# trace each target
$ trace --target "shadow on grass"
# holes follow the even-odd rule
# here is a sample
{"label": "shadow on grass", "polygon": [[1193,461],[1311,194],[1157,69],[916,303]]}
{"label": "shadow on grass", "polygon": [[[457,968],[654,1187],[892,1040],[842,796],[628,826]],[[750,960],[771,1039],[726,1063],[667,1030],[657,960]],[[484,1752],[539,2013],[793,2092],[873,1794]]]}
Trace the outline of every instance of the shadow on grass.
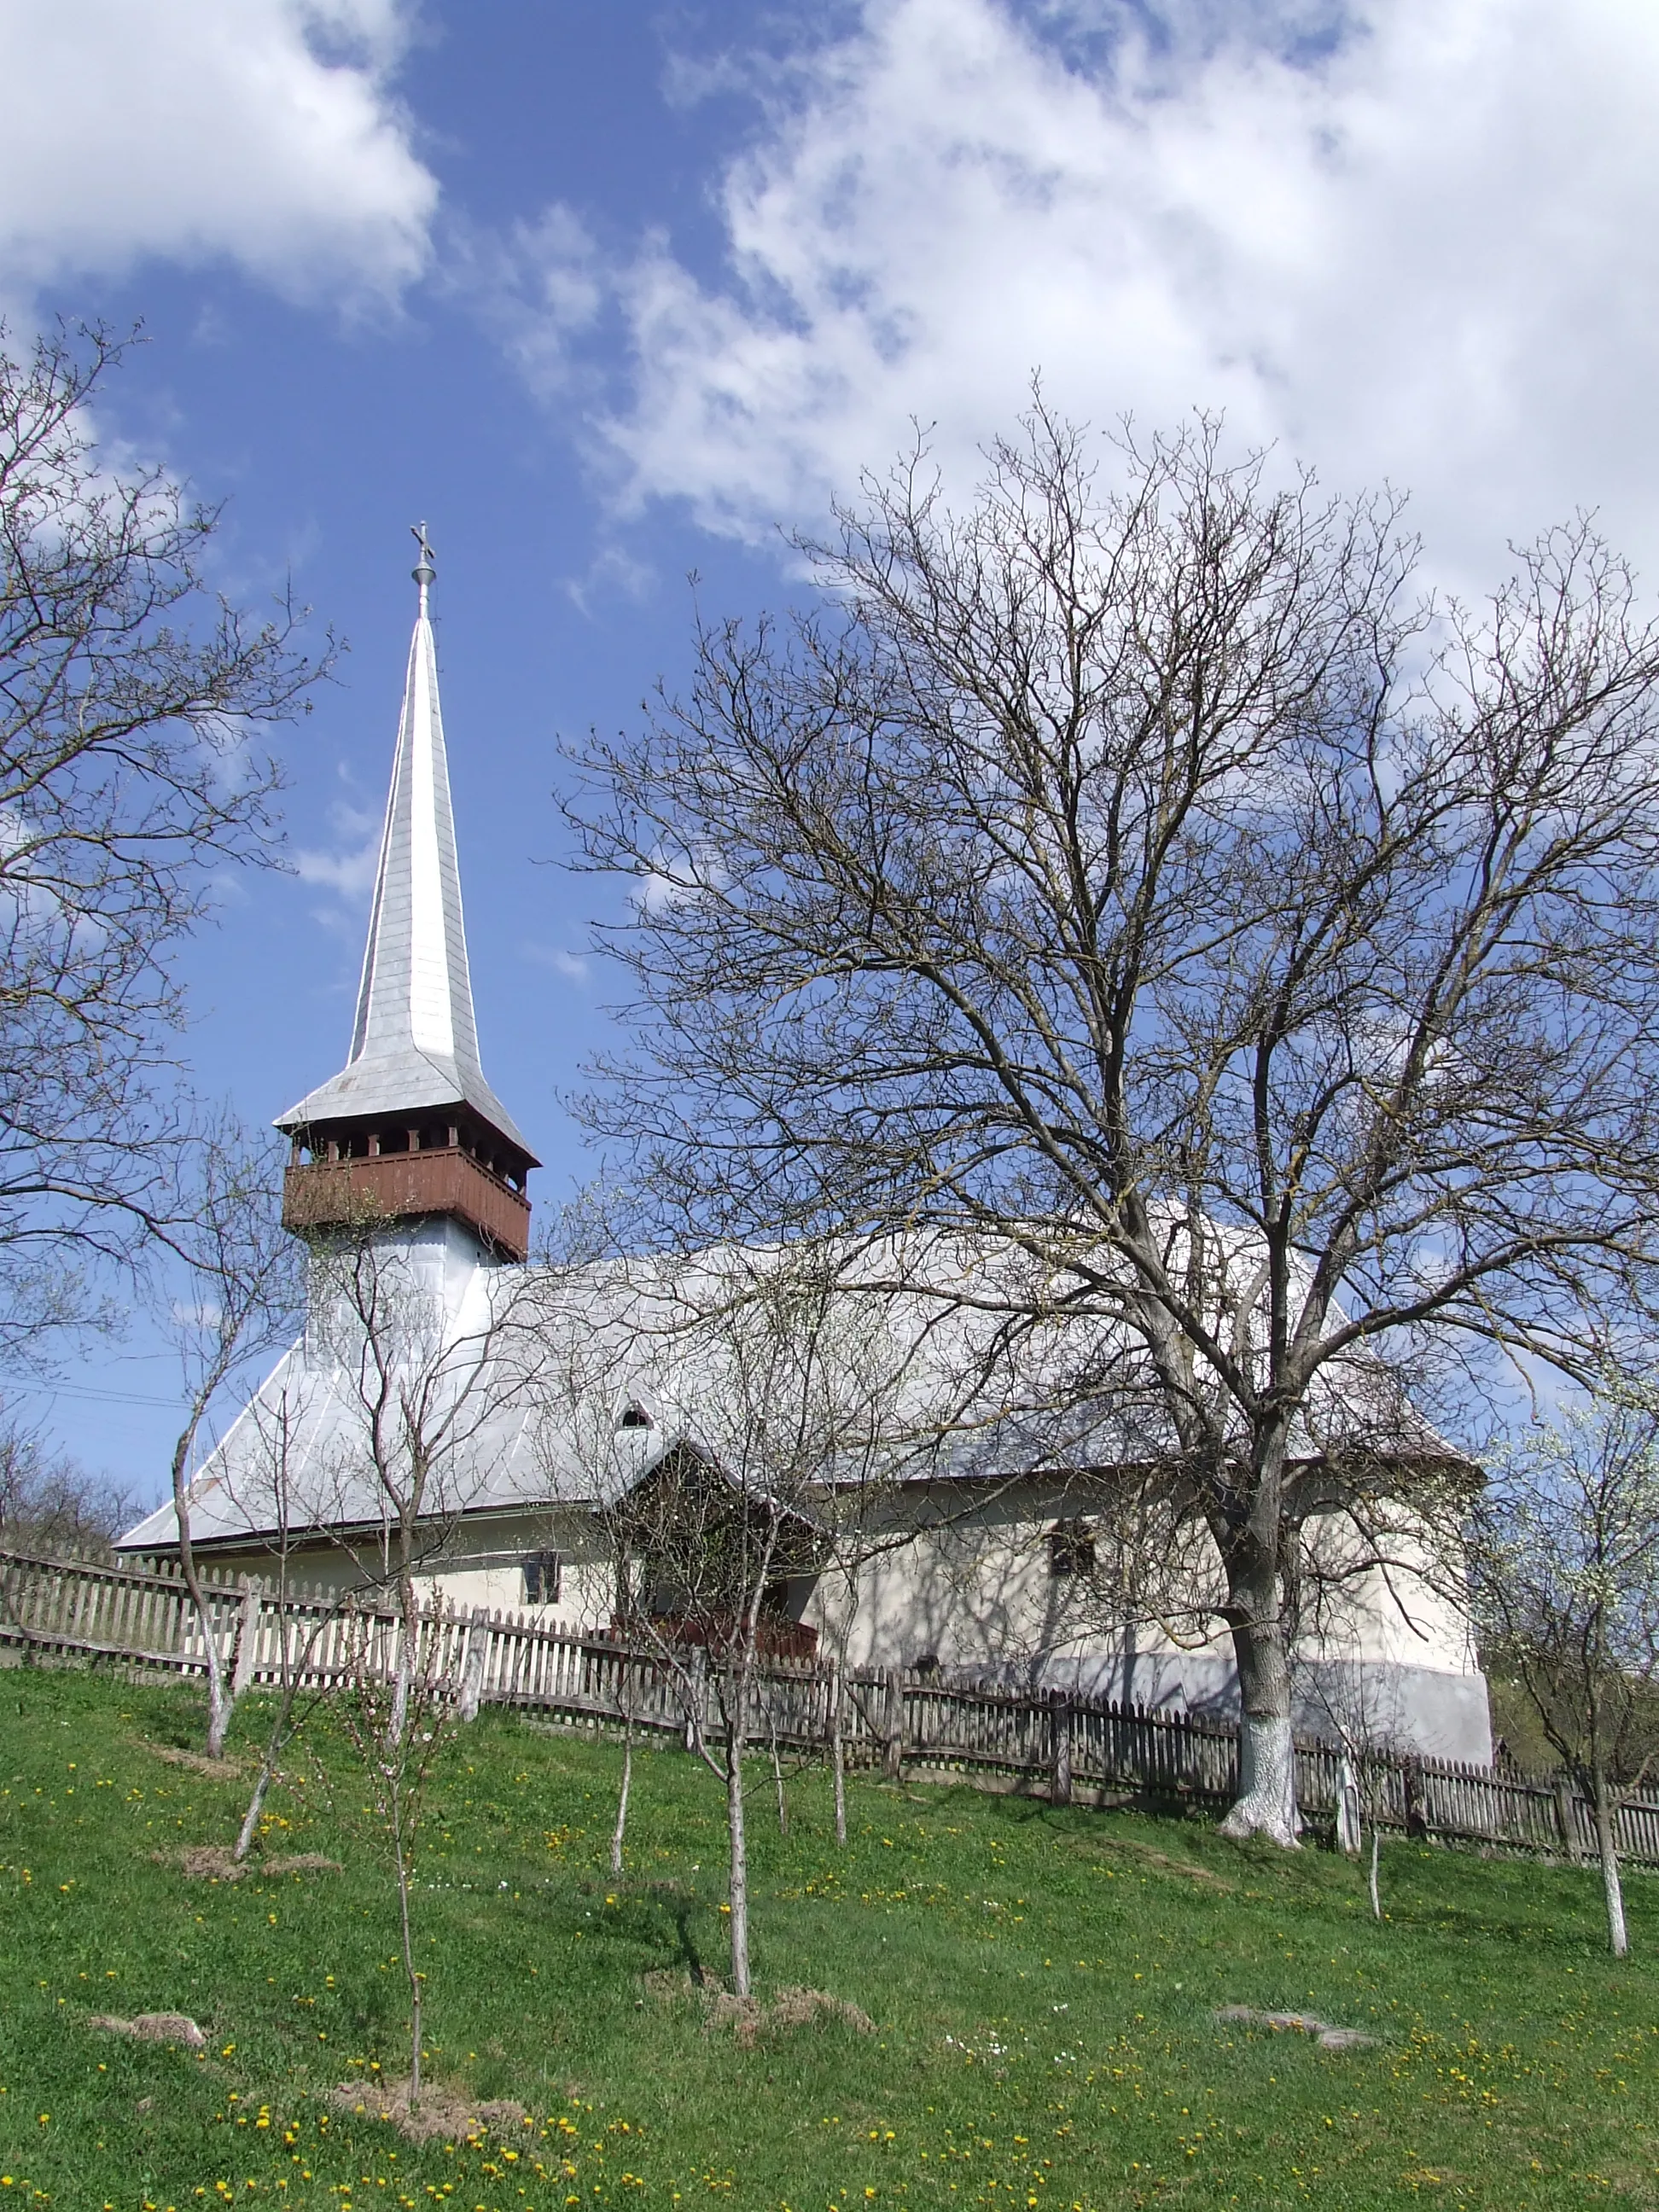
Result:
{"label": "shadow on grass", "polygon": [[617,1904],[605,1914],[602,1928],[610,1937],[627,1941],[650,1954],[646,1971],[667,1971],[684,1975],[696,1989],[721,1987],[721,1977],[708,1966],[698,1939],[697,1923],[710,1923],[715,1909],[693,1889],[673,1880],[660,1880],[641,1885],[620,1885],[606,1894],[616,1898]]}

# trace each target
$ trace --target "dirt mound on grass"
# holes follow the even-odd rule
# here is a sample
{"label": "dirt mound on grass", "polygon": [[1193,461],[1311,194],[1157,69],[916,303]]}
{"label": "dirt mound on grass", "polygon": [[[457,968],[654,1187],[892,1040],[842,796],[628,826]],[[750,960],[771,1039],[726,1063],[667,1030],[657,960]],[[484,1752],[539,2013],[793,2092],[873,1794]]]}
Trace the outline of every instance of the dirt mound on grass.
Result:
{"label": "dirt mound on grass", "polygon": [[1176,1856],[1135,1839],[1112,1836],[1085,1840],[1081,1846],[1081,1856],[1103,1858],[1117,1853],[1159,1872],[1176,1875],[1220,1892],[1233,1893],[1236,1884],[1198,1861]]}
{"label": "dirt mound on grass", "polygon": [[726,1990],[723,1979],[700,1968],[696,1973],[687,1970],[647,1970],[641,1978],[645,1991],[660,2003],[672,2003],[683,1999],[706,1999]]}
{"label": "dirt mound on grass", "polygon": [[232,1779],[241,1774],[244,1766],[240,1759],[228,1757],[216,1759],[184,1748],[147,1743],[143,1747],[161,1760],[216,1779]]}
{"label": "dirt mound on grass", "polygon": [[1304,2033],[1315,2039],[1322,2048],[1336,2050],[1376,2047],[1377,2039],[1359,2030],[1334,2026],[1308,2014],[1291,2012],[1264,2012],[1249,2007],[1235,2005],[1219,2008],[1215,2015],[1218,2021]]}
{"label": "dirt mound on grass", "polygon": [[187,1879],[234,1881],[250,1877],[276,1877],[312,1872],[341,1872],[340,1863],[318,1853],[303,1853],[238,1862],[228,1846],[215,1844],[186,1845],[171,1851],[158,1851],[151,1854],[155,1863],[179,1869]]}
{"label": "dirt mound on grass", "polygon": [[769,2006],[752,1996],[743,1999],[724,1990],[714,1995],[708,2006],[706,2027],[712,2030],[730,2027],[739,2044],[751,2046],[761,2033],[811,2026],[823,2018],[838,2019],[861,2033],[873,2033],[874,2022],[860,2007],[814,1989],[793,1987],[781,1990]]}
{"label": "dirt mound on grass", "polygon": [[340,2112],[378,2118],[397,2127],[409,2140],[418,2142],[439,2139],[453,2142],[476,2139],[487,2131],[523,2128],[530,2117],[525,2107],[511,2099],[478,2102],[454,2084],[428,2082],[422,2086],[418,2109],[410,2110],[408,2076],[391,2080],[342,2083],[327,2094],[327,2101]]}
{"label": "dirt mound on grass", "polygon": [[196,2051],[205,2047],[207,2039],[202,2028],[189,2016],[173,2013],[143,2014],[130,2019],[102,2014],[90,2016],[87,2024],[92,2028],[145,2040],[180,2045]]}

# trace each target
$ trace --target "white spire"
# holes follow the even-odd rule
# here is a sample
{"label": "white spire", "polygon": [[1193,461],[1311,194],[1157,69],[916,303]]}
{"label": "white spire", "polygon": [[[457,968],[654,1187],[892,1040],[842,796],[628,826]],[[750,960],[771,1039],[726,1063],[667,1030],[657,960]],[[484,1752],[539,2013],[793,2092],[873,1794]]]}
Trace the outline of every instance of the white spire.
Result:
{"label": "white spire", "polygon": [[478,1054],[428,597],[435,571],[423,524],[416,532],[421,557],[414,571],[419,598],[348,1066],[279,1119],[278,1127],[466,1102],[521,1150],[525,1144],[483,1077]]}

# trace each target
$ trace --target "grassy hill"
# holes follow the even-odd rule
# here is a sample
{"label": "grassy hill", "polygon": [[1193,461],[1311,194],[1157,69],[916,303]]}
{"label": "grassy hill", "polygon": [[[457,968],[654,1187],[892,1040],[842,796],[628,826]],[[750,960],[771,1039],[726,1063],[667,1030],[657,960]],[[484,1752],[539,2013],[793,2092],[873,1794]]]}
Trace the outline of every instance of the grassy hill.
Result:
{"label": "grassy hill", "polygon": [[[863,2207],[1393,2206],[1416,2200],[1505,2208],[1659,2205],[1659,1898],[1650,1877],[1630,1881],[1634,1958],[1618,1968],[1606,1957],[1594,1875],[1393,1844],[1382,1855],[1386,1924],[1372,1924],[1357,1869],[1328,1853],[1230,1847],[1200,1824],[1071,1811],[944,1787],[854,1785],[849,1849],[836,1852],[822,1778],[791,1784],[789,1837],[778,1836],[769,1771],[754,1766],[757,2026],[720,2018],[724,1825],[714,1779],[678,1753],[639,1757],[625,1879],[612,1883],[605,1863],[620,1753],[492,1716],[450,1739],[431,1791],[416,1898],[432,2074],[461,2100],[515,2098],[530,2115],[412,2142],[375,2116],[377,2078],[400,2071],[404,2003],[385,1848],[348,1747],[321,1730],[269,1807],[265,1854],[326,1854],[341,1869],[212,1882],[182,1872],[179,1850],[232,1838],[246,1778],[203,1773],[165,1754],[199,1742],[197,1701],[188,1687],[15,1669],[0,1676],[0,1942],[9,1971],[0,2042],[0,2203],[161,2212],[233,2202],[308,2208],[452,2205],[486,2212],[579,2206]],[[1217,2019],[1224,2006],[1301,2011],[1375,2037],[1371,2045],[1330,2051],[1306,2035]],[[200,2053],[95,2030],[93,2015],[187,2013],[209,2036]],[[868,2017],[786,2002],[781,1988],[817,1990]],[[250,1704],[232,1742],[246,1757],[259,1715]],[[347,2081],[365,2086],[343,2109],[328,2094]]]}

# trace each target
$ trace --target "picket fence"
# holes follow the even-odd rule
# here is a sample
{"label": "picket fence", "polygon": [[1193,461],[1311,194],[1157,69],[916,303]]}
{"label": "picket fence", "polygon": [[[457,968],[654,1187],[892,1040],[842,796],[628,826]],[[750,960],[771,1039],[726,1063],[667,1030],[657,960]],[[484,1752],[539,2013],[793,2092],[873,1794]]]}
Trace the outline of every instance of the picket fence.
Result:
{"label": "picket fence", "polygon": [[[1024,1788],[1061,1802],[1138,1799],[1219,1807],[1237,1792],[1237,1729],[1224,1718],[1156,1711],[1059,1692],[1032,1692],[953,1680],[936,1672],[850,1669],[841,1686],[842,1742],[849,1765],[882,1768],[891,1778],[915,1768],[992,1788]],[[552,1631],[528,1613],[462,1612],[434,1602],[423,1615],[422,1644],[429,1664],[467,1718],[486,1703],[516,1707],[569,1727],[673,1735],[690,1749],[721,1728],[722,1669],[700,1646],[670,1653]],[[107,1565],[0,1550],[0,1644],[32,1659],[63,1656],[184,1674],[205,1672],[204,1630],[174,1565]],[[1369,1817],[1382,1828],[1454,1844],[1584,1858],[1595,1849],[1592,1807],[1562,1778],[1411,1757],[1372,1761]],[[256,1580],[203,1577],[213,1634],[236,1692],[295,1680],[325,1691],[363,1663],[389,1674],[396,1653],[396,1616],[320,1589],[291,1588],[279,1595]],[[752,1688],[750,1741],[794,1756],[823,1757],[833,1733],[836,1676],[823,1661],[768,1658],[758,1662]],[[1341,1759],[1332,1745],[1305,1741],[1297,1746],[1298,1802],[1310,1826],[1334,1826]],[[1659,1868],[1659,1802],[1627,1802],[1617,1814],[1620,1849],[1629,1864]]]}

